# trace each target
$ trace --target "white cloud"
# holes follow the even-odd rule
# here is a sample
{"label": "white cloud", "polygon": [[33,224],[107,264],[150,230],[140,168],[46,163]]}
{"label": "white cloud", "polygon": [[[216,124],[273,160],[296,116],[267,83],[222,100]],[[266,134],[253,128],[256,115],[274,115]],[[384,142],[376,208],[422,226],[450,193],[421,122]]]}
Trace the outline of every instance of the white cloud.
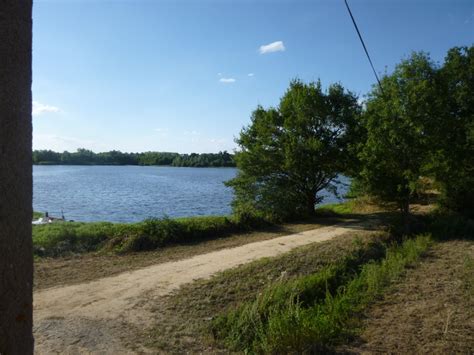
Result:
{"label": "white cloud", "polygon": [[221,78],[218,80],[222,83],[227,83],[225,84],[234,83],[236,82],[236,79],[234,78]]}
{"label": "white cloud", "polygon": [[277,41],[269,44],[260,46],[259,50],[260,54],[264,54],[282,51],[285,51],[286,49],[283,42],[281,41]]}
{"label": "white cloud", "polygon": [[248,77],[253,77],[254,75],[254,73],[250,73],[249,72]]}
{"label": "white cloud", "polygon": [[57,113],[61,111],[58,107],[46,104],[41,103],[37,101],[33,101],[32,104],[32,115],[36,116],[45,113]]}

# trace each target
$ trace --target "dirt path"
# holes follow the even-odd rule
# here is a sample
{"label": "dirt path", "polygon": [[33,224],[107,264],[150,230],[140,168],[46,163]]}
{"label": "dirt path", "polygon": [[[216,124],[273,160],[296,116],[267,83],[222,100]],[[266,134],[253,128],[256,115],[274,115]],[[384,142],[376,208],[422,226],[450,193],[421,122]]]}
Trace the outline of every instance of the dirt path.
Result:
{"label": "dirt path", "polygon": [[406,277],[385,295],[383,299],[372,306],[366,314],[365,328],[360,337],[352,346],[343,348],[341,352],[359,354],[474,354],[474,242],[454,240],[437,244],[419,266],[408,271]]}
{"label": "dirt path", "polygon": [[[134,343],[133,335],[151,324],[150,299],[168,294],[182,285],[197,279],[210,277],[218,272],[265,257],[272,257],[289,251],[297,247],[312,243],[326,241],[353,230],[370,229],[372,226],[359,222],[349,222],[299,233],[195,256],[191,258],[173,262],[168,262],[82,284],[47,289],[34,293],[34,328],[37,353],[126,353]],[[147,349],[134,349],[139,352]]]}

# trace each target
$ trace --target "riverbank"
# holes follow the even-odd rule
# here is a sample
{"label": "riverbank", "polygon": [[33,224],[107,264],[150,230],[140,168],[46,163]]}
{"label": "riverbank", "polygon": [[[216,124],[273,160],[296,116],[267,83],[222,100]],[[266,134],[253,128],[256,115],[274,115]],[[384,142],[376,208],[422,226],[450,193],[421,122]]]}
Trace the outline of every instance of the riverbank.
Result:
{"label": "riverbank", "polygon": [[[129,253],[155,250],[174,245],[194,245],[204,242],[228,237],[245,238],[254,232],[261,233],[272,233],[276,235],[283,233],[294,233],[308,229],[344,221],[350,214],[355,212],[374,213],[381,212],[380,206],[358,200],[352,200],[344,203],[324,206],[318,209],[316,214],[313,218],[293,223],[280,224],[274,224],[257,217],[238,218],[231,216],[213,216],[201,217],[148,219],[142,222],[129,224],[121,223],[95,222],[59,222],[50,224],[33,226],[33,240],[34,256],[39,257],[62,257],[87,253],[106,253],[125,254]],[[39,213],[34,213],[33,218],[38,217]]]}
{"label": "riverbank", "polygon": [[[253,230],[248,227],[232,233],[219,233],[215,226],[218,221],[226,221],[230,217],[210,217],[216,223],[205,226],[209,219],[199,217],[181,220],[181,223],[190,223],[194,226],[201,226],[200,234],[210,230],[212,234],[201,234],[202,238],[187,242],[183,240],[163,245],[154,250],[122,252],[110,247],[110,241],[117,237],[107,237],[107,227],[111,233],[121,233],[126,236],[129,229],[141,230],[141,225],[120,225],[96,223],[60,223],[53,225],[33,226],[33,238],[36,257],[34,285],[36,290],[55,286],[81,283],[160,263],[178,260],[209,252],[240,246],[245,244],[267,240],[286,235],[317,229],[351,220],[366,220],[373,223],[381,217],[383,212],[378,205],[354,201],[345,204],[331,205],[320,208],[316,217],[310,220],[277,225],[265,224],[254,226]],[[341,210],[352,211],[352,214],[342,214]],[[168,229],[160,229],[163,234]]]}
{"label": "riverbank", "polygon": [[[383,334],[390,334],[390,346],[384,348],[386,352],[396,351],[396,336],[407,341],[406,350],[417,340],[436,354],[450,346],[461,351],[472,349],[473,343],[469,337],[472,327],[464,322],[469,316],[466,290],[472,290],[473,280],[469,262],[474,246],[472,239],[472,224],[455,216],[427,215],[428,206],[413,206],[423,214],[418,217],[425,234],[397,246],[387,223],[393,215],[390,210],[368,211],[376,207],[367,207],[365,212],[355,212],[354,201],[349,204],[330,206],[320,213],[319,224],[307,222],[282,226],[278,229],[237,234],[187,245],[170,245],[154,251],[126,254],[92,253],[64,258],[40,258],[36,260],[35,295],[40,291],[42,299],[51,302],[51,294],[73,293],[64,299],[55,297],[55,307],[40,308],[49,311],[36,317],[41,320],[35,327],[40,349],[135,352],[194,353],[218,353],[247,348],[246,343],[237,343],[225,334],[248,334],[238,327],[267,318],[246,310],[270,310],[275,324],[283,325],[278,336],[272,337],[277,329],[263,323],[258,332],[249,332],[261,340],[251,346],[294,349],[295,343],[284,334],[304,335],[306,344],[331,351],[376,351],[383,340]],[[291,318],[296,314],[305,314],[309,317],[315,309],[339,309],[347,300],[343,313],[330,313],[341,327],[308,333],[302,318]],[[417,318],[406,308],[399,321],[396,313],[404,308],[405,297],[398,297],[398,292],[411,293],[414,287],[418,290],[413,300],[423,316]],[[450,293],[454,300],[441,318],[428,315],[428,309],[420,310],[425,302],[435,309],[443,309]],[[298,312],[285,314],[293,308],[279,306],[296,299],[301,303]],[[326,218],[335,218],[334,210],[353,211],[326,222]],[[324,240],[330,231],[343,230],[347,231]],[[442,345],[430,335],[443,333]],[[249,262],[248,257],[259,259],[265,249],[269,257]],[[293,239],[299,243],[310,243],[295,248],[289,241]],[[449,314],[451,318],[446,322],[433,324]],[[327,303],[326,290],[331,292],[331,304]],[[338,289],[352,290],[349,294],[339,293]],[[386,318],[378,309],[383,309],[391,317]],[[99,309],[88,313],[83,310],[95,307]],[[108,294],[118,287],[116,296]],[[441,278],[439,271],[448,266]],[[448,276],[454,284],[448,287]],[[411,334],[417,326],[417,335]],[[82,311],[75,314],[74,307]],[[409,277],[416,272],[415,280]],[[432,292],[444,295],[436,297]],[[241,248],[243,255],[236,254]]]}

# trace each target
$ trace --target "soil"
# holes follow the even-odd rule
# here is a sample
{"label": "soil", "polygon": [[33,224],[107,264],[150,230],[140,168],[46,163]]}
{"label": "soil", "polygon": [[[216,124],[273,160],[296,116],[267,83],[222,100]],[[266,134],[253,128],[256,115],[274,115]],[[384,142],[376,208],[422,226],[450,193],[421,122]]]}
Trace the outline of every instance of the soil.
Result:
{"label": "soil", "polygon": [[[141,348],[134,334],[141,334],[143,330],[152,325],[154,320],[152,307],[153,301],[174,291],[183,285],[198,279],[206,279],[221,271],[265,257],[274,257],[300,246],[329,240],[352,231],[372,229],[377,225],[370,221],[350,221],[331,226],[219,250],[176,261],[170,261],[86,282],[69,285],[63,285],[37,290],[34,294],[34,320],[35,348],[37,353],[73,353],[96,352],[113,354],[128,352],[132,349],[138,352],[147,352],[146,348]],[[79,264],[76,270],[69,270],[71,278],[76,273],[82,273]]]}
{"label": "soil", "polygon": [[351,346],[338,349],[342,352],[366,354],[396,353],[401,354],[474,354],[474,241],[462,241],[454,240],[436,244],[422,263],[415,268],[408,271],[405,278],[386,293],[382,300],[374,304],[366,313],[361,336]]}

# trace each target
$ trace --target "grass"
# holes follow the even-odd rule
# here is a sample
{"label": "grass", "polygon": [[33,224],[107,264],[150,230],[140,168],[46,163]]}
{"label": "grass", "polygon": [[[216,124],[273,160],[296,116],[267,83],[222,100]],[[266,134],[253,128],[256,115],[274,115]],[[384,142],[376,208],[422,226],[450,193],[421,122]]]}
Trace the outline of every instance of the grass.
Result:
{"label": "grass", "polygon": [[40,218],[44,216],[44,214],[40,212],[37,212],[33,211],[33,217],[32,215],[33,220],[39,219]]}
{"label": "grass", "polygon": [[350,215],[357,214],[362,214],[393,210],[394,208],[391,204],[383,203],[371,197],[367,196],[362,196],[355,198],[350,198],[344,202],[331,204],[327,204],[320,206],[316,208],[316,214],[319,216]]}
{"label": "grass", "polygon": [[465,288],[468,298],[474,303],[474,258],[470,255],[466,255],[464,261],[464,265],[463,272],[461,276],[461,278],[463,283],[463,287]]}
{"label": "grass", "polygon": [[62,222],[43,225],[37,225],[33,226],[33,247],[35,256],[47,256],[52,257],[74,253],[82,253],[90,251],[97,251],[105,242],[109,237],[115,235],[123,225],[115,225],[111,223],[89,223],[67,222]]}
{"label": "grass", "polygon": [[355,207],[355,201],[351,200],[346,201],[348,202],[342,203],[327,204],[317,208],[317,213],[321,215],[332,214],[340,215],[343,214],[349,214],[354,213]]}
{"label": "grass", "polygon": [[59,256],[74,253],[81,253],[93,251],[112,251],[120,253],[153,250],[170,244],[195,242],[201,240],[221,237],[252,227],[238,223],[229,217],[196,217],[192,218],[171,219],[167,218],[159,219],[149,219],[139,223],[131,224],[118,224],[102,222],[91,223],[67,222],[33,226],[33,240],[35,256]]}
{"label": "grass", "polygon": [[156,323],[153,329],[145,335],[149,340],[150,346],[169,353],[207,353],[209,348],[220,347],[213,340],[209,329],[209,325],[214,317],[236,307],[245,302],[249,302],[253,300],[270,285],[285,280],[290,280],[315,273],[331,265],[336,264],[349,255],[365,255],[369,260],[378,248],[372,248],[379,245],[389,236],[385,233],[369,233],[362,231],[357,231],[346,236],[323,242],[297,248],[290,252],[274,258],[264,258],[218,274],[209,280],[197,280],[191,284],[185,285],[173,294],[160,299],[154,299],[154,308]]}
{"label": "grass", "polygon": [[215,338],[223,342],[230,350],[251,353],[299,353],[321,351],[353,334],[357,324],[355,315],[376,298],[392,282],[430,246],[431,240],[430,236],[423,235],[406,241],[400,246],[391,246],[386,248],[384,258],[379,262],[375,262],[377,253],[369,263],[358,255],[350,255],[340,262],[325,268],[314,274],[271,286],[254,299],[222,315],[215,320],[212,328]]}

